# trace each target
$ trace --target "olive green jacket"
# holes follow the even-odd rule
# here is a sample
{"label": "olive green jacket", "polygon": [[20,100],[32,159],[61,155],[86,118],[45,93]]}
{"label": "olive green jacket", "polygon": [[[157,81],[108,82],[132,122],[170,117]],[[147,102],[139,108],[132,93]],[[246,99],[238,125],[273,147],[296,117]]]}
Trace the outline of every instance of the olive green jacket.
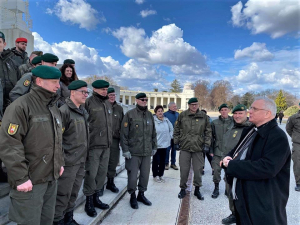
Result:
{"label": "olive green jacket", "polygon": [[15,54],[12,57],[12,58],[15,62],[17,66],[18,67],[23,64],[25,64],[28,59],[28,55],[27,52],[20,52],[16,50],[16,47],[12,47],[14,48],[11,48],[11,51]]}
{"label": "olive green jacket", "polygon": [[121,140],[120,140],[123,153],[124,152],[130,152],[134,156],[151,156],[153,150],[157,150],[157,144],[156,133],[153,115],[147,110],[141,110],[138,105],[133,109],[128,111],[125,115],[122,122],[121,131]]}
{"label": "olive green jacket", "polygon": [[19,66],[19,70],[21,75],[22,76],[27,73],[30,72],[31,72],[32,69],[34,69],[33,63],[32,65],[30,61],[29,59],[29,57],[26,62],[26,63],[23,64]]}
{"label": "olive green jacket", "polygon": [[10,104],[9,95],[10,92],[16,84],[17,82],[21,77],[20,73],[16,64],[13,60],[12,57],[14,54],[8,49],[0,53],[0,78],[2,83],[3,91],[3,109],[5,112],[5,108]]}
{"label": "olive green jacket", "polygon": [[289,118],[286,125],[286,130],[289,135],[292,139],[292,142],[298,144],[300,144],[300,109],[297,113],[289,117]]}
{"label": "olive green jacket", "polygon": [[65,166],[71,166],[76,165],[86,161],[89,140],[88,119],[88,114],[86,110],[85,110],[83,106],[77,107],[70,98],[65,98],[65,104],[59,109],[61,113],[63,126],[63,140],[62,144],[64,153]]}
{"label": "olive green jacket", "polygon": [[211,144],[211,140],[212,134],[210,121],[208,116],[203,112],[198,109],[196,113],[191,113],[189,109],[182,112],[178,117],[175,123],[173,136],[174,140],[174,144],[180,144],[180,150],[184,151],[195,152],[202,152],[205,144],[208,148]]}
{"label": "olive green jacket", "polygon": [[224,143],[223,138],[224,140],[224,135],[229,129],[230,124],[233,123],[233,118],[229,116],[227,117],[229,118],[225,119],[220,116],[218,117],[220,118],[213,120],[212,125],[212,129],[213,139],[212,148],[210,148],[214,151],[212,153],[217,156],[223,156],[225,150],[224,149]]}
{"label": "olive green jacket", "polygon": [[114,139],[120,139],[121,126],[123,118],[124,118],[124,114],[122,106],[121,106],[115,102],[112,105],[113,112],[112,119],[112,134]]}
{"label": "olive green jacket", "polygon": [[62,147],[62,125],[60,112],[56,105],[57,98],[57,94],[51,92],[36,85],[33,85],[31,92],[19,98],[8,107],[4,115],[0,132],[0,157],[7,168],[8,174],[8,183],[14,188],[30,179],[33,185],[50,181],[59,178],[60,169],[64,165],[64,161]]}
{"label": "olive green jacket", "polygon": [[223,139],[224,152],[222,157],[226,156],[237,144],[241,136],[242,132],[244,128],[252,125],[252,123],[248,121],[248,118],[247,120],[240,124],[239,124],[234,121],[232,122],[228,128],[229,130],[224,134]]}
{"label": "olive green jacket", "polygon": [[18,81],[11,91],[10,90],[9,97],[11,102],[15,101],[18,98],[28,93],[29,93],[31,87],[32,79],[32,73],[30,72],[25,74],[24,74]]}
{"label": "olive green jacket", "polygon": [[86,100],[85,107],[89,115],[88,121],[89,125],[90,141],[89,145],[89,149],[102,148],[100,149],[109,148],[112,142],[112,107],[110,102],[109,102],[107,97],[105,98],[101,96],[95,92],[93,92],[93,95]]}

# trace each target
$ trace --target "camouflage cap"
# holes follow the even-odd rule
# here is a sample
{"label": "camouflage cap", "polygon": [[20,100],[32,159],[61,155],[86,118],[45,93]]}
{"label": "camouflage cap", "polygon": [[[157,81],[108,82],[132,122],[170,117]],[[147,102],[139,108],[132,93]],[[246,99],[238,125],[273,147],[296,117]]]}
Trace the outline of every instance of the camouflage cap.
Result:
{"label": "camouflage cap", "polygon": [[246,111],[247,109],[247,107],[246,106],[242,104],[239,104],[237,105],[233,108],[232,113],[236,112],[237,111]]}

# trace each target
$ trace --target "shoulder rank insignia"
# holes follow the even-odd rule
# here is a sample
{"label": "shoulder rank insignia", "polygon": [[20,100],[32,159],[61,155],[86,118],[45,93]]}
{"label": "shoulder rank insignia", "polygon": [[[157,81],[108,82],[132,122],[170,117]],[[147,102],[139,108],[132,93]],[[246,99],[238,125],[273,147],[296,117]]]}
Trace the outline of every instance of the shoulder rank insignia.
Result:
{"label": "shoulder rank insignia", "polygon": [[31,82],[29,80],[25,80],[23,84],[25,87],[29,86]]}
{"label": "shoulder rank insignia", "polygon": [[65,127],[62,127],[62,133],[64,133],[65,129]]}
{"label": "shoulder rank insignia", "polygon": [[125,129],[128,125],[128,123],[126,121],[124,124]]}
{"label": "shoulder rank insignia", "polygon": [[17,134],[16,133],[18,129],[19,125],[10,123],[8,130],[8,134],[11,135]]}
{"label": "shoulder rank insignia", "polygon": [[239,131],[235,131],[233,135],[234,139],[235,138],[238,132]]}

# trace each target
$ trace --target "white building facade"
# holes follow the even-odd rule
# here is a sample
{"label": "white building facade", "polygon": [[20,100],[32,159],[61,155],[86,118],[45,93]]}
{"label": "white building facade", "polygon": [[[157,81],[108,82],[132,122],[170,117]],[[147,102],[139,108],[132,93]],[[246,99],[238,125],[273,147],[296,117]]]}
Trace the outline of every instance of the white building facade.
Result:
{"label": "white building facade", "polygon": [[177,105],[178,109],[184,110],[188,109],[188,100],[193,97],[195,96],[194,90],[192,90],[192,84],[187,82],[184,86],[183,91],[180,93],[164,92],[150,92],[138,91],[124,90],[120,90],[120,102],[121,102],[126,105],[135,105],[135,97],[137,93],[143,92],[147,95],[148,99],[148,109],[154,109],[157,105],[161,105],[165,108],[167,108],[169,103],[174,101]]}

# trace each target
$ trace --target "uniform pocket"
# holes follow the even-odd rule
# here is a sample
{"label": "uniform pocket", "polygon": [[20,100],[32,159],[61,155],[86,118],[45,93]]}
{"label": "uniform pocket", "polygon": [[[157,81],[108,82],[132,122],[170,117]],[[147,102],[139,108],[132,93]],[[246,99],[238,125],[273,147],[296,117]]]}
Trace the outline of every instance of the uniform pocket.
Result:
{"label": "uniform pocket", "polygon": [[9,194],[10,197],[17,200],[27,200],[32,199],[33,195],[33,192],[32,191],[28,192],[23,192],[13,189],[12,188]]}

